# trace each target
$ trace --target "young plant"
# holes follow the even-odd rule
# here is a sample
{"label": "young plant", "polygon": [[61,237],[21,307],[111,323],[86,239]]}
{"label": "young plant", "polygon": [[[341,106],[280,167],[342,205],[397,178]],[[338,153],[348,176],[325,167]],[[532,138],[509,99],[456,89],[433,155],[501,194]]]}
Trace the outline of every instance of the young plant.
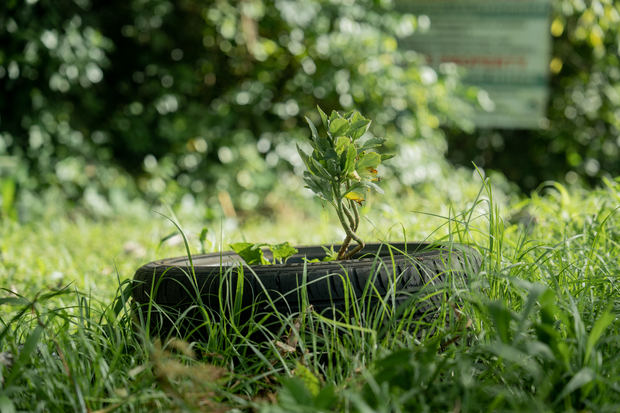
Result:
{"label": "young plant", "polygon": [[[299,251],[287,242],[279,244],[265,244],[267,243],[257,244],[244,242],[230,244],[230,247],[249,265],[268,265],[285,263],[289,258]],[[269,261],[264,255],[263,248],[268,248],[272,253],[273,260]]]}
{"label": "young plant", "polygon": [[[349,259],[366,245],[357,233],[360,221],[360,208],[366,198],[366,192],[373,190],[383,193],[380,187],[374,183],[379,181],[377,174],[377,168],[382,161],[390,157],[373,151],[383,146],[385,139],[376,137],[361,139],[368,130],[371,120],[364,118],[357,110],[343,114],[333,111],[329,117],[317,106],[326,134],[320,135],[312,121],[306,118],[311,131],[310,142],[314,151],[308,156],[298,145],[298,151],[308,170],[304,172],[305,185],[319,197],[333,206],[346,235],[341,247],[338,252],[337,259]],[[348,249],[353,240],[357,245],[350,250]]]}

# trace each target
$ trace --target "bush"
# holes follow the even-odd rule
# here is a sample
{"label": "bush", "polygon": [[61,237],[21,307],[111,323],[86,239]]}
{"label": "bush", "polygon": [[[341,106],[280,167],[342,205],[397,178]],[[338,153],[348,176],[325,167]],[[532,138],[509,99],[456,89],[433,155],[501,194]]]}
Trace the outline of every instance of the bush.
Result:
{"label": "bush", "polygon": [[371,130],[377,135],[387,135],[403,149],[393,165],[406,166],[401,175],[407,185],[440,176],[446,143],[437,126],[461,110],[452,97],[459,85],[453,77],[444,78],[422,64],[416,53],[398,51],[396,39],[416,29],[416,17],[392,13],[389,2],[364,1],[351,4],[334,1],[223,1],[215,2],[152,0],[112,0],[104,5],[83,0],[42,1],[31,4],[4,3],[0,14],[3,43],[10,45],[0,57],[0,86],[11,97],[0,103],[2,142],[1,152],[19,163],[18,188],[36,190],[50,186],[60,187],[69,198],[78,199],[93,185],[99,194],[128,180],[124,170],[137,179],[137,188],[153,200],[167,194],[174,198],[188,190],[204,199],[225,192],[231,195],[237,207],[251,210],[284,174],[303,170],[294,142],[307,134],[302,119],[319,104],[327,110],[357,108],[375,121]]}

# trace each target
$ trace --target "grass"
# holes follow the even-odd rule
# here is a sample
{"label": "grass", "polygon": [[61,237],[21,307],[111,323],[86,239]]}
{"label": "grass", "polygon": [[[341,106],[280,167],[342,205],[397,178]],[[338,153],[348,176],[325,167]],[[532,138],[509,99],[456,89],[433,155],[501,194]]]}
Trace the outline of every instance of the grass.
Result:
{"label": "grass", "polygon": [[[373,216],[375,238],[419,237],[421,231],[435,240],[451,240],[475,245],[483,257],[482,269],[464,284],[448,283],[442,288],[440,315],[427,320],[414,316],[424,294],[413,298],[401,317],[391,317],[397,309],[387,299],[372,311],[363,311],[366,302],[357,303],[351,322],[334,321],[304,307],[298,316],[281,317],[282,328],[266,342],[253,342],[232,313],[220,320],[208,318],[211,333],[205,342],[153,338],[145,323],[132,318],[128,287],[135,268],[151,259],[184,254],[183,243],[159,242],[173,231],[164,219],[145,220],[123,219],[99,222],[68,216],[35,224],[1,223],[0,252],[0,411],[80,411],[87,412],[252,410],[266,412],[354,411],[358,412],[461,411],[620,411],[620,223],[620,183],[605,181],[600,189],[588,191],[550,183],[529,198],[506,205],[497,201],[487,180],[469,205],[431,218],[434,232],[404,222],[402,233],[387,225],[390,214]],[[286,216],[266,233],[263,224],[250,224],[225,234],[226,223],[217,223],[209,233],[206,248],[215,251],[242,237],[256,241],[257,234],[276,239],[291,230]],[[327,218],[321,218],[310,243],[339,239]],[[197,235],[203,223],[189,223],[189,248],[195,252],[201,248]],[[235,296],[225,298],[234,310]]]}

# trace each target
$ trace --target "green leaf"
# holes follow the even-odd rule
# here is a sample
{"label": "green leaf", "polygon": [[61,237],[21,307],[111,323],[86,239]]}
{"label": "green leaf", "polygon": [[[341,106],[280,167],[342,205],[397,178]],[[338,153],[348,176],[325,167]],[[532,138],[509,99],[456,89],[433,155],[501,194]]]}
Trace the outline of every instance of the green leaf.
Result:
{"label": "green leaf", "polygon": [[330,181],[311,174],[305,171],[304,176],[304,180],[306,184],[306,187],[313,191],[316,195],[325,200],[329,202],[333,201],[333,196],[331,190]]}
{"label": "green leaf", "polygon": [[263,252],[261,248],[262,244],[256,244],[244,242],[234,243],[229,245],[233,251],[239,255],[246,263],[248,265],[262,265],[269,264],[268,260],[265,259]]}
{"label": "green leaf", "polygon": [[346,112],[341,116],[344,118],[350,121],[353,114],[358,112],[354,110],[350,110]]}
{"label": "green leaf", "polygon": [[369,121],[368,119],[363,116],[362,116],[360,112],[356,110],[353,110],[348,112],[346,118],[352,123],[360,121]]}
{"label": "green leaf", "polygon": [[595,374],[589,367],[584,367],[575,374],[560,393],[555,400],[555,404],[560,401],[571,393],[589,383],[595,379]]}
{"label": "green leaf", "polygon": [[317,153],[312,155],[315,156],[324,157],[326,152],[331,149],[333,149],[333,146],[331,141],[325,137],[320,136],[316,142],[317,144],[315,150]]}
{"label": "green leaf", "polygon": [[327,116],[323,110],[317,105],[317,109],[319,113],[323,124],[326,131],[328,128],[328,120]]}
{"label": "green leaf", "polygon": [[325,253],[325,257],[321,260],[316,259],[319,261],[326,262],[333,261],[337,260],[338,256],[338,251],[335,250],[333,245],[329,247],[329,248],[325,246],[322,247]]}
{"label": "green leaf", "polygon": [[330,180],[332,178],[332,174],[317,160],[313,158],[310,158],[310,163],[312,167],[311,173],[315,174],[316,176]]}
{"label": "green leaf", "polygon": [[378,153],[374,152],[364,152],[361,154],[359,154],[359,158],[356,165],[356,169],[360,175],[365,174],[369,168],[376,169],[381,162],[381,157]]}
{"label": "green leaf", "polygon": [[347,120],[342,118],[336,118],[330,122],[329,129],[330,134],[335,137],[336,136],[345,135],[347,132],[349,128],[349,124]]}
{"label": "green leaf", "polygon": [[272,251],[274,263],[278,262],[281,263],[286,262],[288,258],[299,252],[298,250],[292,246],[287,242],[284,242],[284,243],[269,245],[269,249]]}
{"label": "green leaf", "polygon": [[342,117],[337,111],[333,110],[332,111],[329,117],[328,124],[331,124],[335,119],[342,118]]}
{"label": "green leaf", "polygon": [[347,157],[348,151],[343,151],[340,153],[339,160],[339,166],[342,174],[345,175],[346,175],[346,167]]}
{"label": "green leaf", "polygon": [[336,153],[341,154],[344,152],[347,147],[351,144],[351,140],[348,137],[344,136],[339,136],[336,140],[335,147]]}
{"label": "green leaf", "polygon": [[311,171],[310,162],[311,164],[310,156],[305,153],[301,148],[299,145],[296,145],[298,153],[300,156],[300,157],[304,163],[305,166],[308,171],[313,172]]}
{"label": "green leaf", "polygon": [[332,160],[337,161],[338,159],[338,155],[335,150],[335,149],[330,147],[330,148],[325,151],[323,159],[327,161]]}
{"label": "green leaf", "polygon": [[385,143],[385,139],[383,138],[377,137],[373,137],[364,141],[361,146],[359,150],[362,151],[366,151],[373,148],[380,147]]}
{"label": "green leaf", "polygon": [[594,324],[590,333],[588,337],[586,345],[584,363],[586,363],[589,361],[591,353],[602,334],[607,327],[613,322],[615,318],[608,308]]}
{"label": "green leaf", "polygon": [[371,122],[367,119],[360,115],[359,112],[355,112],[351,118],[351,123],[349,131],[350,136],[354,140],[358,139],[366,133],[369,127]]}
{"label": "green leaf", "polygon": [[311,135],[313,139],[314,140],[316,141],[317,140],[319,135],[315,126],[311,120],[307,117],[305,117],[305,119],[309,126],[311,131]]}
{"label": "green leaf", "polygon": [[331,159],[331,158],[327,160],[327,164],[326,168],[331,177],[334,179],[340,175],[340,168],[339,166],[338,159]]}
{"label": "green leaf", "polygon": [[354,184],[350,186],[344,194],[343,196],[345,196],[348,192],[355,191],[360,192],[365,190],[366,186],[361,182],[355,182]]}
{"label": "green leaf", "polygon": [[371,181],[375,181],[379,179],[378,177],[378,173],[377,169],[370,167],[367,168],[358,170],[357,172],[359,177],[364,181],[370,182]]}
{"label": "green leaf", "polygon": [[349,145],[346,155],[346,161],[343,170],[345,175],[349,174],[355,170],[355,162],[357,155],[357,151],[354,146],[355,145]]}
{"label": "green leaf", "polygon": [[304,174],[303,178],[305,183],[306,183],[306,187],[313,191],[315,193],[319,193],[321,190],[320,186],[314,181],[315,176],[310,173],[311,172],[305,171]]}

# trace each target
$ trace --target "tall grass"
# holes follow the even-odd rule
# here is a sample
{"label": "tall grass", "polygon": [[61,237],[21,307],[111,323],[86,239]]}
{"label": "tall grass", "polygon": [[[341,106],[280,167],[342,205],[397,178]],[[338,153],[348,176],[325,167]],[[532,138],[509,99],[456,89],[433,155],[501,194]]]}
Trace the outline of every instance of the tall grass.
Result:
{"label": "tall grass", "polygon": [[[75,286],[43,290],[39,294],[19,295],[6,288],[0,294],[0,411],[207,411],[252,409],[267,412],[367,411],[618,411],[620,407],[620,323],[617,316],[620,309],[618,277],[620,273],[620,184],[606,180],[604,188],[588,192],[551,183],[505,212],[494,201],[492,188],[486,181],[471,207],[443,218],[444,225],[430,238],[472,244],[482,255],[482,268],[463,282],[447,274],[445,283],[430,283],[408,299],[408,306],[398,306],[394,290],[378,301],[370,283],[359,298],[351,287],[349,312],[341,314],[318,314],[305,299],[297,315],[276,314],[278,328],[268,327],[266,314],[255,314],[249,323],[240,322],[240,297],[223,285],[219,313],[207,311],[197,302],[192,311],[178,314],[170,320],[178,325],[194,316],[193,324],[206,333],[201,341],[192,342],[187,329],[170,329],[174,334],[157,337],[148,318],[166,314],[154,302],[146,313],[133,311],[128,274],[118,274],[118,288],[112,301],[82,292]],[[305,297],[308,285],[301,284],[295,293]],[[1,265],[5,272],[15,263],[5,258]],[[428,307],[428,297],[433,296],[438,307]],[[258,331],[264,339],[254,340]],[[224,272],[221,283],[229,279]]]}

